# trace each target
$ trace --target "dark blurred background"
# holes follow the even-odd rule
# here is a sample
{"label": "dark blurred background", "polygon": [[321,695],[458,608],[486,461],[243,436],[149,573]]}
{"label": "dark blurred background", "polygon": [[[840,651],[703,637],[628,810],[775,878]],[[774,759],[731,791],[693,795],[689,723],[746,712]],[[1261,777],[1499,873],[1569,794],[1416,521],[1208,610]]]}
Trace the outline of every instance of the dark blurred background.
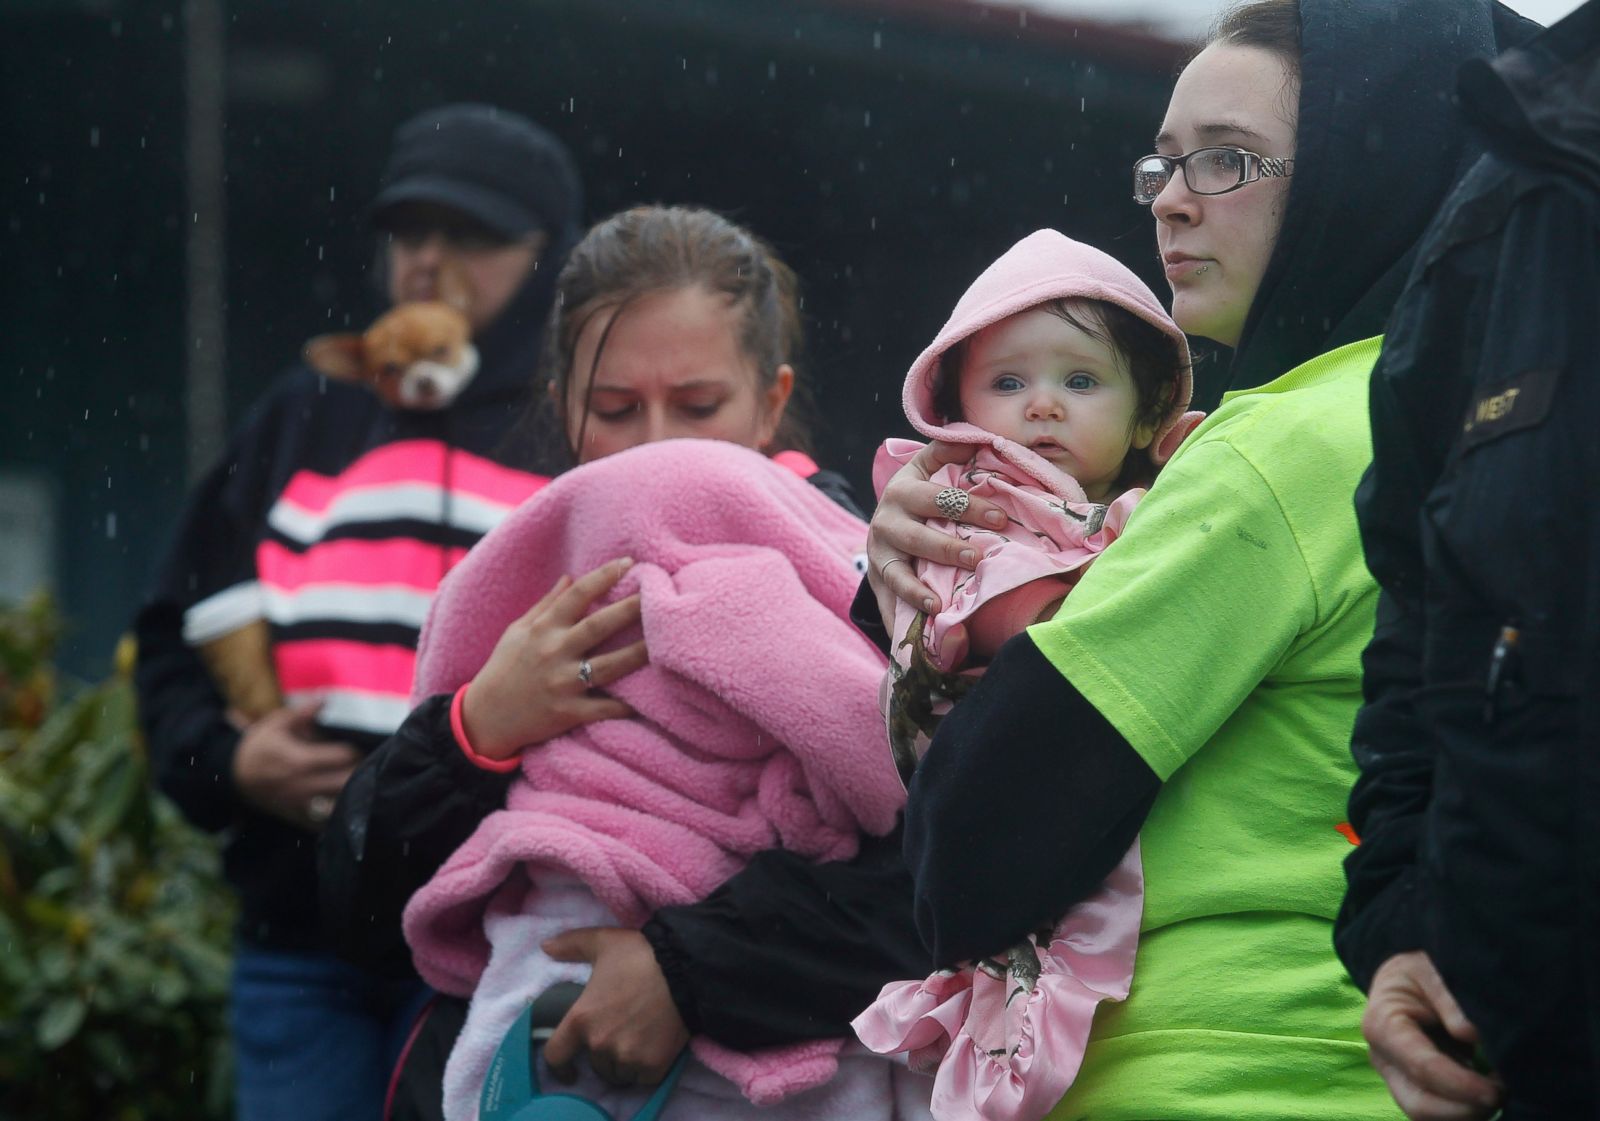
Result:
{"label": "dark blurred background", "polygon": [[802,371],[815,397],[821,457],[869,494],[867,471],[877,441],[907,430],[897,402],[902,374],[979,270],[1027,231],[1051,225],[1114,253],[1161,290],[1148,214],[1128,199],[1127,166],[1148,148],[1185,46],[1143,31],[1081,23],[973,0],[513,0],[486,4],[375,0],[151,3],[137,0],[7,0],[3,7],[4,247],[0,400],[0,598],[52,586],[72,625],[62,664],[76,673],[99,674],[130,617],[194,474],[214,458],[225,432],[313,333],[366,323],[379,306],[367,275],[375,250],[362,218],[395,124],[422,108],[456,99],[489,101],[531,115],[570,143],[584,175],[591,219],[640,201],[689,202],[723,210],[771,240],[803,279],[810,345]]}

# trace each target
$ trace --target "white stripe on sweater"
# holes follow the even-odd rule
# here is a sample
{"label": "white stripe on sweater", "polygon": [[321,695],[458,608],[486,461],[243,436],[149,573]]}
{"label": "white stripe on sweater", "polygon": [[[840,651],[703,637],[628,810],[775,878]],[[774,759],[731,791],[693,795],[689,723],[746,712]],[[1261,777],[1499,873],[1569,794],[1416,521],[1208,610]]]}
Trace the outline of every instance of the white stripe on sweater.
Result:
{"label": "white stripe on sweater", "polygon": [[403,585],[377,585],[367,586],[345,583],[310,583],[293,589],[263,588],[262,597],[266,617],[276,624],[287,626],[314,621],[384,624],[393,624],[419,628],[425,619],[434,593]]}
{"label": "white stripe on sweater", "polygon": [[[407,483],[348,490],[342,493],[322,512],[308,510],[286,499],[280,499],[269,513],[268,522],[273,529],[306,546],[323,540],[332,525],[408,520],[445,525],[446,511],[445,491],[440,486],[421,483]],[[448,504],[448,525],[482,534],[497,525],[513,507],[508,505],[457,492],[450,496]]]}
{"label": "white stripe on sweater", "polygon": [[232,586],[214,594],[188,608],[184,614],[182,632],[184,640],[191,646],[199,646],[265,617],[263,590],[258,581],[250,580]]}
{"label": "white stripe on sweater", "polygon": [[303,700],[320,700],[324,702],[317,716],[318,723],[329,727],[347,729],[383,736],[392,734],[411,711],[408,698],[400,695],[376,693],[344,688],[328,688],[289,692],[284,698],[290,705]]}

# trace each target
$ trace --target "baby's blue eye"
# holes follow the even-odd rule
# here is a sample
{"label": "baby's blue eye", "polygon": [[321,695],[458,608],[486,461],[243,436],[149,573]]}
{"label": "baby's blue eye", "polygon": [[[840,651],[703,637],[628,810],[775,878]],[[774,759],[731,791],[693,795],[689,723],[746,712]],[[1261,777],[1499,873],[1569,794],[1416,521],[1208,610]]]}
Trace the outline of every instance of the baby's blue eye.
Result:
{"label": "baby's blue eye", "polygon": [[1005,374],[995,379],[993,386],[995,390],[1002,392],[1014,392],[1025,388],[1022,380],[1014,375]]}
{"label": "baby's blue eye", "polygon": [[1084,373],[1075,373],[1066,378],[1066,387],[1073,390],[1085,390],[1093,388],[1096,383],[1092,376]]}

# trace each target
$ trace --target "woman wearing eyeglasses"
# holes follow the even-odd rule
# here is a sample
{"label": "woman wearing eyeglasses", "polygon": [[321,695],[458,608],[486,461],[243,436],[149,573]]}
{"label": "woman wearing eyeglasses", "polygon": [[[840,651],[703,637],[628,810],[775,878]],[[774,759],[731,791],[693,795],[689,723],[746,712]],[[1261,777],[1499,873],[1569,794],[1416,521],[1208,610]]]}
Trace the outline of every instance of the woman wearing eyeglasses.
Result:
{"label": "woman wearing eyeglasses", "polygon": [[[1372,632],[1376,599],[1353,519],[1352,493],[1371,454],[1365,391],[1384,325],[1428,220],[1469,153],[1447,97],[1456,65],[1520,35],[1528,25],[1484,0],[1261,0],[1230,12],[1179,78],[1151,154],[1134,165],[1134,197],[1150,207],[1178,325],[1232,349],[1221,404],[1175,454],[1139,509],[1053,619],[1008,641],[968,697],[945,719],[912,783],[905,829],[919,931],[940,967],[993,954],[1094,892],[1138,834],[1147,884],[1134,987],[1127,1002],[1099,1010],[1077,1082],[1050,1116],[1065,1118],[1393,1118],[1396,1106],[1370,1064],[1360,1030],[1364,1000],[1332,954],[1331,931],[1344,889],[1340,863],[1356,841],[1345,822],[1352,720],[1361,701],[1361,652]],[[934,608],[905,556],[973,567],[960,542],[920,524],[940,512],[927,472],[966,453],[935,446],[890,485],[874,519],[868,578],[883,608],[897,597]],[[1475,1117],[1492,1102],[1438,1099],[1429,1117]],[[982,524],[993,510],[973,498],[963,517]]]}

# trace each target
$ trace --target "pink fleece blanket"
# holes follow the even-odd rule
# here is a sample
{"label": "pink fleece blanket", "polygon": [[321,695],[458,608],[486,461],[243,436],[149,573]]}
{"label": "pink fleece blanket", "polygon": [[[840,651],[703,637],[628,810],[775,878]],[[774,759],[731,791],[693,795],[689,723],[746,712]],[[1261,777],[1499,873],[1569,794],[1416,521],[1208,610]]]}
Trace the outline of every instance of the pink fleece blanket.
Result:
{"label": "pink fleece blanket", "polygon": [[[700,900],[759,851],[780,846],[818,859],[849,858],[862,831],[880,835],[892,828],[904,796],[890,761],[875,697],[884,659],[847,621],[866,528],[814,488],[756,453],[720,441],[667,441],[608,457],[562,476],[485,537],[443,583],[421,635],[413,699],[454,690],[481,669],[500,634],[565,573],[577,575],[624,554],[637,562],[610,598],[639,593],[650,664],[610,689],[638,712],[636,718],[592,724],[525,752],[505,810],[492,814],[409,904],[403,921],[419,972],[436,989],[460,995],[473,993],[490,955],[484,911],[499,889],[514,878],[577,877],[622,922],[638,925],[657,907]],[[836,1068],[837,1040],[740,1055],[697,1037],[696,1056],[761,1104],[828,1080]]]}

